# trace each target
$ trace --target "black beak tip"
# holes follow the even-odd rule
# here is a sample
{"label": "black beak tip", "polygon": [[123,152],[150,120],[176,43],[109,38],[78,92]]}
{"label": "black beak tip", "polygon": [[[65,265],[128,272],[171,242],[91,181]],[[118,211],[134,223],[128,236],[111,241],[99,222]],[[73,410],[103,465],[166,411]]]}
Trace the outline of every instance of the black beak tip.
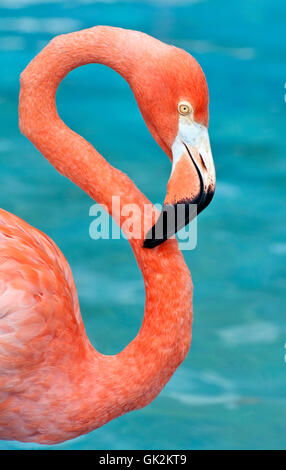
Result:
{"label": "black beak tip", "polygon": [[143,243],[143,248],[146,248],[151,249],[156,247],[163,243],[166,240],[164,239],[158,239],[150,238],[146,238]]}
{"label": "black beak tip", "polygon": [[[144,248],[154,248],[158,246],[164,242],[176,233],[190,221],[191,212],[189,209],[189,201],[183,201],[173,206],[169,204],[164,205],[159,217],[157,221],[153,227],[149,231],[146,235],[143,245]],[[179,211],[178,212],[179,204],[183,210]],[[196,210],[195,213],[196,216]]]}

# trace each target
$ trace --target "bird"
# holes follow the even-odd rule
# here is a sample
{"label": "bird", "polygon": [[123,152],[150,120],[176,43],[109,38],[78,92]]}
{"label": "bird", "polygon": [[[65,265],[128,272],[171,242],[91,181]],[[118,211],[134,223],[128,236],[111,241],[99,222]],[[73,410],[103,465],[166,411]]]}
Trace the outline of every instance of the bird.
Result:
{"label": "bird", "polygon": [[[193,311],[192,306],[193,283],[174,234],[194,216],[188,208],[193,202],[199,214],[210,202],[215,189],[215,169],[208,135],[209,97],[205,75],[195,58],[185,51],[141,32],[108,26],[95,26],[88,29],[60,35],[52,39],[25,68],[20,77],[19,116],[19,129],[59,173],[67,177],[110,213],[123,230],[126,217],[120,210],[127,204],[135,204],[141,209],[133,221],[141,236],[128,238],[144,280],[145,290],[145,306],[143,322],[136,337],[117,355],[103,355],[90,344],[82,319],[76,288],[68,262],[56,244],[46,235],[11,213],[0,208],[0,439],[45,444],[56,444],[90,432],[126,413],[146,406],[157,396],[185,358],[190,348]],[[72,69],[91,63],[103,64],[119,73],[131,88],[149,132],[171,160],[172,169],[161,214],[155,211],[144,227],[144,207],[151,204],[128,176],[114,167],[86,140],[68,127],[58,115],[55,96],[59,84]],[[164,222],[162,214],[181,205],[186,208],[170,227]],[[104,112],[110,114],[110,127],[107,131],[108,138],[112,138],[112,126],[117,126],[115,111],[108,106]],[[115,195],[120,198],[120,206],[112,213],[112,199]],[[154,228],[162,228],[157,238]]]}

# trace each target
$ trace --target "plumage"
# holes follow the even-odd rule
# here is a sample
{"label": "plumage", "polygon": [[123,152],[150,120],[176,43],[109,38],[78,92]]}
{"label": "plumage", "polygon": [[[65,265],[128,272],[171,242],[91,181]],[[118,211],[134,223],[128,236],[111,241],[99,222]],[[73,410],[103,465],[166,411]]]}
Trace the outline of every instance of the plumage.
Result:
{"label": "plumage", "polygon": [[[135,223],[141,229],[141,237],[129,240],[144,278],[146,293],[144,320],[137,337],[121,352],[113,357],[98,353],[89,342],[81,317],[77,294],[71,270],[63,254],[51,239],[13,214],[0,209],[0,438],[54,444],[86,433],[127,412],[145,406],[157,396],[188,353],[191,340],[192,305],[192,283],[190,274],[175,239],[168,240],[152,250],[142,247],[145,233],[143,215],[144,204],[151,204],[126,175],[114,168],[85,140],[67,127],[58,116],[55,101],[56,88],[67,73],[77,66],[92,62],[102,63],[115,69],[128,81],[133,90],[144,118],[154,137],[172,159],[170,147],[177,134],[177,100],[186,97],[191,100],[198,120],[208,125],[208,100],[205,78],[197,62],[185,52],[162,43],[142,33],[109,27],[96,27],[91,29],[57,37],[30,63],[21,76],[21,88],[19,109],[20,129],[55,167],[111,212],[112,196],[120,196],[121,209],[127,203],[137,204],[142,210]],[[112,216],[122,226],[126,218],[119,211]],[[191,186],[198,187],[198,177],[193,170]]]}

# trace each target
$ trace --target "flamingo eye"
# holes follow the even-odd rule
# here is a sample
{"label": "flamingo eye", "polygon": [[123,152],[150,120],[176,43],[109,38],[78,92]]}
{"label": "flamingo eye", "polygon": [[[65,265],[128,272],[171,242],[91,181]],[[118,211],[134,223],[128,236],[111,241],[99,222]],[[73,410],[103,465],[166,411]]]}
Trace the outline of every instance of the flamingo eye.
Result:
{"label": "flamingo eye", "polygon": [[189,103],[185,102],[180,102],[178,105],[178,111],[180,114],[185,116],[191,113],[192,109],[191,105]]}

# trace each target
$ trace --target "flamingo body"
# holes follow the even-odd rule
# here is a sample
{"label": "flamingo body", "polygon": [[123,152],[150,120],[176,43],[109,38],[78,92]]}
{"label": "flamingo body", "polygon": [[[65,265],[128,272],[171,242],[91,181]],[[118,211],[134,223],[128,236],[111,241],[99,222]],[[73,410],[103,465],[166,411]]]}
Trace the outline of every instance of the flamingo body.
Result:
{"label": "flamingo body", "polygon": [[[152,338],[142,338],[142,332],[139,346],[131,348],[132,343],[121,353],[116,356],[105,356],[94,350],[87,337],[81,318],[76,290],[70,268],[62,253],[50,238],[16,216],[0,209],[0,285],[1,305],[0,328],[0,368],[1,372],[0,391],[0,437],[9,440],[33,441],[41,443],[56,443],[90,431],[124,412],[147,405],[159,392],[187,353],[191,336],[182,331],[181,342],[176,345],[170,343],[171,335],[163,341],[163,348],[160,355],[161,339],[153,327]],[[166,267],[173,264],[173,256],[178,257],[185,294],[187,315],[185,327],[190,332],[191,312],[191,282],[189,274],[177,249],[175,241],[170,241],[169,254],[163,262]],[[160,292],[154,292],[148,308],[161,320],[163,329],[164,323]],[[166,281],[161,283],[160,269],[156,278],[162,289],[162,296],[166,296]],[[167,295],[166,304],[173,305],[175,300]],[[164,374],[157,375],[164,365]],[[171,353],[172,360],[167,362]],[[140,357],[137,351],[140,346]]]}
{"label": "flamingo body", "polygon": [[[207,177],[208,153],[202,154],[201,160],[207,163],[198,179],[199,163],[193,164],[198,155],[192,150],[192,159],[186,157],[186,149],[181,150],[180,129],[200,127],[205,130],[208,121],[207,92],[204,76],[196,61],[185,52],[166,45],[141,33],[108,27],[96,27],[56,38],[29,64],[22,75],[19,111],[21,131],[26,135],[57,170],[73,181],[110,212],[113,194],[121,197],[121,206],[113,216],[122,228],[127,217],[121,216],[121,208],[125,204],[135,203],[141,210],[134,223],[141,228],[141,238],[129,240],[145,282],[146,298],[144,319],[138,335],[125,349],[115,356],[105,356],[94,349],[88,340],[82,320],[75,285],[69,265],[60,250],[50,238],[14,215],[0,209],[0,438],[51,444],[60,442],[88,432],[129,411],[145,406],[156,397],[186,356],[191,343],[192,299],[192,283],[190,274],[175,239],[168,240],[151,250],[142,247],[145,234],[143,219],[144,205],[150,203],[127,176],[107,163],[93,147],[64,124],[57,114],[55,99],[57,86],[69,71],[77,66],[92,62],[100,62],[117,70],[128,82],[132,88],[143,116],[153,136],[170,157],[182,158],[173,171],[175,175],[167,196],[176,202],[176,192],[182,196],[181,181],[187,173],[190,183],[182,186],[190,194],[209,189],[212,180]],[[177,101],[183,98],[193,102],[194,113],[177,119]],[[187,84],[191,75],[194,86],[187,94]],[[168,77],[165,70],[170,62],[174,65]],[[180,79],[179,64],[187,77]],[[159,91],[157,103],[153,92],[159,86]],[[178,108],[181,113],[186,115],[186,108]],[[205,188],[200,185],[199,181],[205,181]],[[171,147],[176,140],[176,149]]]}

